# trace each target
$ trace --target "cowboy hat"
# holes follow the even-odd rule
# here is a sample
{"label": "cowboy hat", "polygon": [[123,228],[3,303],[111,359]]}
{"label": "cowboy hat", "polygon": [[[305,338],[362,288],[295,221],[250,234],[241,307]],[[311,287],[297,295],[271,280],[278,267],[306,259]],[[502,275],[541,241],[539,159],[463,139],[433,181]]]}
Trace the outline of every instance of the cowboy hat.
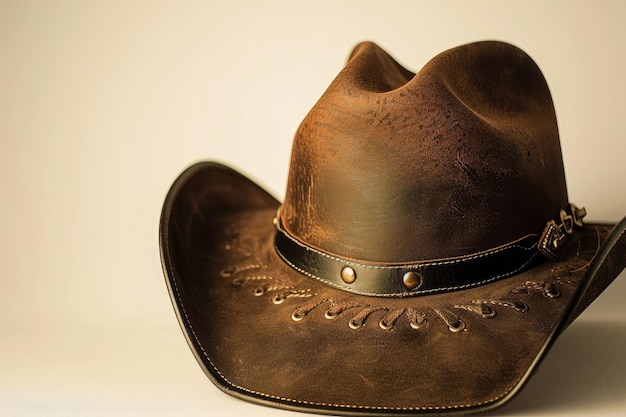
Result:
{"label": "cowboy hat", "polygon": [[504,403],[517,393],[560,332],[619,274],[626,264],[626,220],[617,225],[583,224],[586,212],[568,200],[555,113],[547,84],[534,62],[521,50],[501,42],[480,42],[454,48],[438,55],[415,74],[405,69],[373,42],[356,46],[348,62],[299,127],[294,140],[286,194],[281,203],[239,172],[213,161],[193,164],[176,179],[165,200],[160,225],[160,245],[165,278],[180,325],[201,368],[220,389],[234,396],[275,407],[330,414],[420,414],[488,410]]}

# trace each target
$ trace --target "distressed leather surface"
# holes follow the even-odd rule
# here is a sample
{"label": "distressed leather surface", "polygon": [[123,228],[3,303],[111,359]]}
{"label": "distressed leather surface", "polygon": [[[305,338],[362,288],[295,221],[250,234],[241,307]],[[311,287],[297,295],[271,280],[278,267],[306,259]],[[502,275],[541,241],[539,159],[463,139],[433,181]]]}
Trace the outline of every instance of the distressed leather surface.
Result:
{"label": "distressed leather surface", "polygon": [[496,42],[481,42],[453,49],[438,55],[414,75],[400,66],[383,50],[371,43],[359,44],[348,63],[304,120],[295,135],[288,183],[281,217],[287,231],[309,245],[337,255],[381,262],[404,262],[451,257],[497,247],[529,234],[541,233],[546,223],[568,204],[556,118],[548,86],[536,65],[524,52],[510,45]]}
{"label": "distressed leather surface", "polygon": [[[587,225],[575,233],[558,261],[542,263],[513,276],[468,289],[408,297],[363,296],[333,288],[291,268],[279,257],[274,246],[275,229],[273,221],[280,203],[247,178],[217,163],[194,164],[177,179],[165,200],[160,231],[163,266],[172,301],[189,345],[201,366],[216,385],[231,395],[272,406],[334,414],[423,414],[487,410],[504,403],[519,390],[554,339],[623,269],[626,263],[625,226]],[[569,204],[554,110],[547,85],[535,63],[524,53],[513,46],[492,41],[462,46],[440,54],[415,75],[403,68],[373,43],[359,44],[345,67],[304,120],[295,137],[286,195],[281,211],[282,223],[289,234],[310,246],[338,256],[367,262],[404,263],[461,256],[495,248],[530,235],[536,235]]]}
{"label": "distressed leather surface", "polygon": [[[203,369],[222,390],[245,399],[271,405],[333,414],[467,412],[499,406],[517,392],[566,318],[566,314],[591,265],[596,272],[593,282],[608,283],[626,266],[625,252],[610,251],[612,261],[596,269],[591,261],[609,232],[609,226],[587,225],[568,246],[564,259],[558,262],[546,262],[527,272],[486,286],[444,294],[397,299],[360,296],[332,289],[293,271],[278,258],[273,246],[273,219],[279,202],[235,172],[213,163],[193,165],[176,183],[166,203],[161,231],[164,265],[173,302],[189,343]],[[454,333],[448,327],[462,321],[464,330]],[[382,329],[379,322],[385,318],[391,329]],[[495,311],[495,317],[482,317],[489,310]],[[353,330],[351,320],[363,325]],[[594,293],[602,290],[592,283]],[[616,242],[623,248],[624,238]],[[294,312],[300,321],[293,321]]]}

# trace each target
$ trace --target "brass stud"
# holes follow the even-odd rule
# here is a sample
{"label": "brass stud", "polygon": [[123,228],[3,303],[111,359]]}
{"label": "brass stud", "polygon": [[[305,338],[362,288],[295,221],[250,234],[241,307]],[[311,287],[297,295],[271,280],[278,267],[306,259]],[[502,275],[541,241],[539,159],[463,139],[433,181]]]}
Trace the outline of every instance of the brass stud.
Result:
{"label": "brass stud", "polygon": [[413,271],[409,271],[404,274],[402,279],[405,287],[410,290],[417,288],[421,283],[421,278],[419,274],[417,272]]}
{"label": "brass stud", "polygon": [[356,272],[350,267],[346,266],[342,268],[341,273],[341,277],[344,282],[348,284],[352,284],[356,279]]}

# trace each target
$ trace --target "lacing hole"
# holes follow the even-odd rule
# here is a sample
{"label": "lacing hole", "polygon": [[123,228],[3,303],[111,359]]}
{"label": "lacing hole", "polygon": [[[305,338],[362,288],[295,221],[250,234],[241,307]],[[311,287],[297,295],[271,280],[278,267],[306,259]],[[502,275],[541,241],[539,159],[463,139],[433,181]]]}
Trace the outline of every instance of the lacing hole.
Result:
{"label": "lacing hole", "polygon": [[354,330],[361,328],[363,325],[363,323],[354,319],[351,319],[348,324],[351,329],[356,329]]}
{"label": "lacing hole", "polygon": [[561,293],[561,291],[552,284],[548,284],[545,288],[544,292],[547,297],[550,298],[556,298],[560,297]]}
{"label": "lacing hole", "polygon": [[393,325],[389,325],[386,321],[385,318],[384,318],[379,321],[379,326],[384,330],[391,330],[393,327]]}
{"label": "lacing hole", "polygon": [[416,329],[414,330],[420,329],[425,326],[426,322],[427,322],[424,316],[422,315],[417,314],[414,316],[410,316],[409,320],[409,324],[411,328]]}
{"label": "lacing hole", "polygon": [[514,304],[514,308],[520,312],[524,313],[524,312],[528,311],[529,308],[528,305],[522,302],[517,302]]}
{"label": "lacing hole", "polygon": [[419,322],[411,320],[409,324],[410,324],[410,327],[417,330],[423,327],[425,323],[425,321]]}
{"label": "lacing hole", "polygon": [[285,298],[283,295],[276,295],[272,300],[273,304],[280,304],[284,302]]}
{"label": "lacing hole", "polygon": [[293,321],[299,321],[303,320],[306,315],[307,314],[297,311],[299,310],[294,310],[291,317]]}
{"label": "lacing hole", "polygon": [[482,311],[481,316],[484,318],[491,318],[495,317],[497,313],[496,310],[489,306],[483,304],[482,307]]}
{"label": "lacing hole", "polygon": [[223,268],[220,272],[220,275],[223,277],[229,277],[235,272],[235,268],[233,267],[225,267],[227,268]]}
{"label": "lacing hole", "polygon": [[255,289],[254,294],[256,296],[262,296],[265,292],[266,291],[262,288],[260,287]]}
{"label": "lacing hole", "polygon": [[457,320],[456,322],[448,326],[450,331],[453,332],[460,332],[464,330],[466,326],[465,325],[461,320]]}
{"label": "lacing hole", "polygon": [[338,315],[338,313],[336,312],[330,311],[332,310],[328,310],[324,313],[324,317],[327,319],[333,319],[337,317]]}
{"label": "lacing hole", "polygon": [[239,277],[232,280],[232,284],[237,286],[241,285],[245,282],[245,278],[241,277]]}

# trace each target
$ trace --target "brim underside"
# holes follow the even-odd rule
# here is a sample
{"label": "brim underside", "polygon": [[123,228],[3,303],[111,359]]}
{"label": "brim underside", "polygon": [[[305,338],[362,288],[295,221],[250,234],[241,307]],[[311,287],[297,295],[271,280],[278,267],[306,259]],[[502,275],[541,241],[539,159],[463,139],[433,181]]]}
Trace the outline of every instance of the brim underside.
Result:
{"label": "brim underside", "polygon": [[[519,390],[558,333],[593,299],[581,295],[592,283],[592,275],[603,274],[603,287],[623,269],[623,255],[615,268],[596,264],[595,258],[607,251],[601,247],[613,227],[604,225],[587,225],[574,237],[561,261],[544,263],[518,275],[475,288],[448,293],[406,298],[365,297],[328,287],[289,268],[275,252],[273,219],[280,203],[245,177],[219,164],[207,162],[194,165],[177,179],[166,199],[161,221],[161,247],[164,270],[171,298],[186,338],[200,365],[215,384],[229,394],[275,407],[331,414],[419,414],[465,412],[487,410],[503,404]],[[624,246],[623,226],[617,239]]]}

